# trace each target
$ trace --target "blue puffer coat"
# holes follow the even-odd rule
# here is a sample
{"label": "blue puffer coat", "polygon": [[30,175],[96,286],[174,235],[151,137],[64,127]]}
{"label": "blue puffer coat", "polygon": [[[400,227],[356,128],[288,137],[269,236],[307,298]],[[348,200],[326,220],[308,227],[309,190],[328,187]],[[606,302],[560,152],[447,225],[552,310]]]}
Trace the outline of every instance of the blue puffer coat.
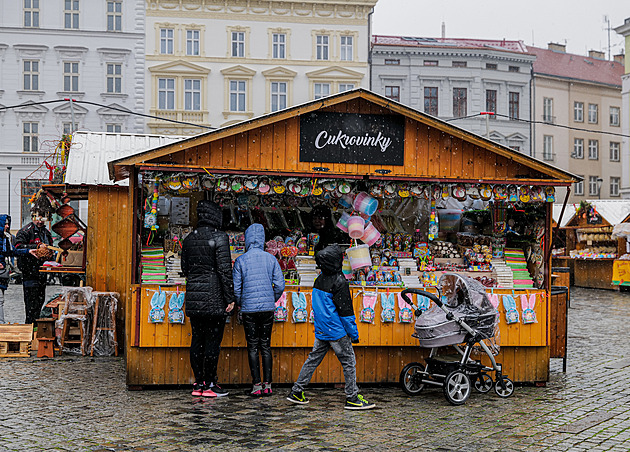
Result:
{"label": "blue puffer coat", "polygon": [[271,311],[275,310],[275,303],[283,293],[285,286],[283,274],[276,258],[272,255],[264,251],[265,235],[263,226],[255,222],[245,231],[246,253],[236,259],[233,271],[234,291],[236,298],[236,302],[244,313]]}

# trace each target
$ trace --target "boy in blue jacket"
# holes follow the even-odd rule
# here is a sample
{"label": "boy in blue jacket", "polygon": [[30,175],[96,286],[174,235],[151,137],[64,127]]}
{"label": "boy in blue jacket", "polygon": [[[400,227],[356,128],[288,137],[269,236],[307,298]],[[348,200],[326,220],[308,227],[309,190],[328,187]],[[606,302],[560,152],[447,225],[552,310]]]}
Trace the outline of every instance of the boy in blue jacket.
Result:
{"label": "boy in blue jacket", "polygon": [[315,326],[315,339],[313,348],[304,364],[287,400],[297,404],[305,404],[309,402],[303,391],[310,381],[314,372],[331,347],[342,365],[344,373],[346,400],[345,409],[356,410],[362,410],[374,408],[375,404],[370,403],[360,394],[356,382],[356,361],[352,343],[358,343],[359,337],[348,283],[342,272],[343,252],[337,244],[326,247],[316,254],[316,261],[321,273],[315,281],[312,293],[312,307],[314,312]]}

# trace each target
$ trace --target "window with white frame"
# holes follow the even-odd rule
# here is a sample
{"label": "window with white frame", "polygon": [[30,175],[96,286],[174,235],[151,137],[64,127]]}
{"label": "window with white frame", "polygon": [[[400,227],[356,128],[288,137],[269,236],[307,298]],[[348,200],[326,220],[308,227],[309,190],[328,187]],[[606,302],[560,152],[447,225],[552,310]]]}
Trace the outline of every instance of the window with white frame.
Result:
{"label": "window with white frame", "polygon": [[316,35],[316,60],[329,60],[329,35]]}
{"label": "window with white frame", "polygon": [[609,148],[610,152],[610,161],[615,162],[619,162],[620,160],[620,143],[618,142],[610,142]]}
{"label": "window with white frame", "polygon": [[122,126],[119,124],[112,123],[114,124],[107,124],[106,127],[106,131],[110,133],[121,133],[122,129]]}
{"label": "window with white frame", "polygon": [[598,160],[599,156],[599,141],[597,140],[589,139],[588,142],[588,158],[591,160]]}
{"label": "window with white frame", "polygon": [[385,86],[385,97],[399,102],[400,100],[400,87],[398,86]]}
{"label": "window with white frame", "polygon": [[201,111],[201,79],[184,79],[184,109],[188,111]]}
{"label": "window with white frame", "polygon": [[355,86],[354,84],[344,83],[340,83],[339,86],[339,93],[351,90],[355,88]]}
{"label": "window with white frame", "polygon": [[191,56],[200,56],[200,30],[186,30],[186,55]]}
{"label": "window with white frame", "polygon": [[72,122],[64,122],[62,125],[63,134],[66,135],[71,134],[73,133]]}
{"label": "window with white frame", "polygon": [[599,194],[598,181],[598,176],[589,176],[589,195],[592,196],[596,196]]}
{"label": "window with white frame", "polygon": [[63,90],[66,92],[78,92],[79,88],[79,62],[63,62]]}
{"label": "window with white frame", "polygon": [[23,26],[29,28],[39,28],[39,0],[23,0],[23,20],[24,18]]}
{"label": "window with white frame", "polygon": [[39,91],[39,60],[23,60],[23,89],[27,91]]}
{"label": "window with white frame", "polygon": [[247,82],[244,80],[230,80],[229,85],[229,103],[230,111],[235,112],[246,112],[246,98],[247,94],[246,89]]}
{"label": "window with white frame", "polygon": [[175,78],[158,78],[158,109],[163,110],[175,110]]}
{"label": "window with white frame", "polygon": [[330,95],[330,83],[315,83],[314,86],[314,99],[319,99],[326,96]]}
{"label": "window with white frame", "polygon": [[582,102],[574,102],[574,121],[577,122],[584,122],[584,103]]}
{"label": "window with white frame", "polygon": [[619,196],[620,182],[620,177],[610,177],[610,195],[611,197],[615,197]]}
{"label": "window with white frame", "polygon": [[610,107],[610,113],[609,111],[610,120],[609,118],[610,124],[610,126],[620,126],[620,108],[618,107]]}
{"label": "window with white frame", "polygon": [[[574,183],[574,194],[577,196],[583,196],[584,194],[584,187],[583,180]],[[579,176],[582,177],[583,179],[583,176]]]}
{"label": "window with white frame", "polygon": [[286,59],[286,39],[287,37],[285,33],[272,33],[272,58],[277,59]]}
{"label": "window with white frame", "polygon": [[588,122],[594,124],[598,123],[598,105],[596,104],[589,104],[588,107]]}
{"label": "window with white frame", "polygon": [[64,0],[64,29],[79,29],[79,0]]}
{"label": "window with white frame", "polygon": [[353,36],[345,36],[341,35],[340,38],[340,61],[353,61]]}
{"label": "window with white frame", "polygon": [[543,159],[548,161],[553,160],[553,136],[549,135],[544,135],[543,140]]}
{"label": "window with white frame", "polygon": [[583,159],[584,157],[584,139],[580,138],[574,138],[574,148],[573,152],[572,157],[576,159]]}
{"label": "window with white frame", "polygon": [[160,28],[160,54],[173,54],[174,50],[174,29],[170,28]]}
{"label": "window with white frame", "polygon": [[122,65],[117,63],[107,63],[107,78],[106,89],[107,93],[118,94],[122,93]]}
{"label": "window with white frame", "polygon": [[273,112],[281,110],[287,108],[287,98],[288,82],[271,82],[271,111]]}
{"label": "window with white frame", "polygon": [[107,31],[122,31],[122,1],[117,0],[113,1],[109,0],[111,1],[107,1]]}
{"label": "window with white frame", "polygon": [[39,124],[36,122],[23,122],[23,152],[38,152],[38,134]]}
{"label": "window with white frame", "polygon": [[547,123],[553,123],[553,99],[551,98],[544,97],[543,100],[543,121]]}
{"label": "window with white frame", "polygon": [[239,58],[245,57],[245,32],[241,31],[232,31],[231,34],[231,56],[234,57],[241,57]]}

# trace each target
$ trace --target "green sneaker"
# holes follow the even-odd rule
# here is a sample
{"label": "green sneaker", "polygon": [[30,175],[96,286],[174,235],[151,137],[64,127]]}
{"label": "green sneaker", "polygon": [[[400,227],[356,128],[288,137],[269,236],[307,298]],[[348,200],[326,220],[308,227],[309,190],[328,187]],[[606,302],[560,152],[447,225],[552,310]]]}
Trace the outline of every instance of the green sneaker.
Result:
{"label": "green sneaker", "polygon": [[303,391],[298,392],[294,391],[292,391],[287,398],[287,400],[293,403],[300,404],[305,404],[309,403],[309,401],[306,397]]}
{"label": "green sneaker", "polygon": [[374,408],[376,406],[374,403],[370,403],[361,395],[359,394],[351,398],[346,399],[345,409],[354,410],[365,410]]}

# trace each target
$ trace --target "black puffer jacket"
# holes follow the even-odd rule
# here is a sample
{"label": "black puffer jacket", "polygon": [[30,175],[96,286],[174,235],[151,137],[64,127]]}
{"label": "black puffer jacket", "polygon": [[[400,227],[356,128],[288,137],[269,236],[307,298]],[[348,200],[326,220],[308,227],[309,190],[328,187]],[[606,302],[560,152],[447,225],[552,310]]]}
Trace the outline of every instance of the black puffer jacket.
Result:
{"label": "black puffer jacket", "polygon": [[188,316],[203,315],[227,315],[226,310],[227,305],[235,301],[229,240],[225,232],[218,230],[222,223],[222,211],[216,203],[209,201],[200,201],[197,206],[198,221],[197,228],[183,240],[183,247],[181,265],[187,280],[185,300],[185,311]]}
{"label": "black puffer jacket", "polygon": [[[51,233],[44,227],[38,228],[32,221],[17,232],[16,239],[16,249],[21,250],[26,250],[35,249],[42,243],[48,245],[52,245],[53,241]],[[18,267],[22,272],[24,280],[36,280],[40,278],[39,269],[43,261],[29,254],[23,254],[18,257]]]}

